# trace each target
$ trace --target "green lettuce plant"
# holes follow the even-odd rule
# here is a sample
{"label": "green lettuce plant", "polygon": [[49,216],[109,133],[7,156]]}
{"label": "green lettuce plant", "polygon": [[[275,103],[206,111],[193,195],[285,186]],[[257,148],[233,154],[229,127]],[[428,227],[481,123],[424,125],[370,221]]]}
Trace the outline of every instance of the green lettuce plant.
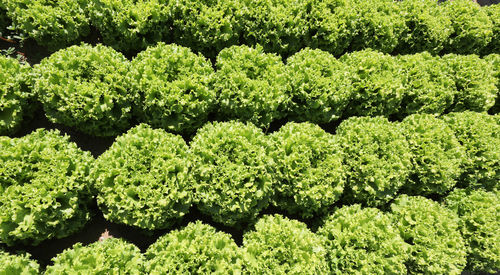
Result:
{"label": "green lettuce plant", "polygon": [[33,94],[29,85],[29,74],[32,68],[28,65],[20,64],[18,60],[0,55],[0,135],[6,135],[14,133],[25,119],[30,117],[34,109]]}
{"label": "green lettuce plant", "polygon": [[206,57],[215,58],[220,51],[227,47],[239,44],[243,28],[241,18],[244,10],[243,5],[243,1],[233,0],[222,1],[208,0],[181,0],[177,1],[169,1],[168,8],[172,15],[173,42],[188,47],[194,51],[203,53]]}
{"label": "green lettuce plant", "polygon": [[467,245],[467,265],[466,269],[478,273],[483,272],[494,273],[500,271],[500,218],[500,194],[497,192],[489,192],[482,190],[477,190],[455,189],[445,200],[446,206],[456,212],[460,218],[460,228]]}
{"label": "green lettuce plant", "polygon": [[87,134],[98,136],[110,136],[119,134],[128,127],[131,116],[131,103],[135,96],[129,92],[129,85],[126,78],[129,67],[129,62],[122,54],[108,47],[100,45],[94,46],[83,44],[78,46],[74,46],[58,51],[42,61],[35,68],[34,90],[42,103],[47,117],[50,121],[73,127]]}
{"label": "green lettuce plant", "polygon": [[339,61],[330,53],[317,49],[313,49],[305,48],[287,59],[286,69],[289,85],[286,92],[289,99],[288,106],[288,118],[298,121],[306,121],[319,124],[324,123],[328,123],[339,119],[350,101],[353,91],[351,80],[353,77],[346,65]]}
{"label": "green lettuce plant", "polygon": [[86,11],[88,0],[5,0],[5,5],[9,16],[12,20],[14,28],[32,38],[38,43],[47,47],[52,50],[58,49],[73,44],[90,33],[89,20]]}
{"label": "green lettuce plant", "polygon": [[270,142],[261,130],[252,124],[244,124],[240,122],[212,122],[199,129],[190,145],[191,159],[193,167],[190,173],[192,186],[196,189],[195,194],[198,206],[202,212],[211,216],[217,222],[232,226],[239,226],[244,222],[248,222],[255,218],[262,209],[267,207],[272,197],[275,181],[273,177],[273,159],[270,155]]}
{"label": "green lettuce plant", "polygon": [[245,253],[248,273],[252,274],[329,274],[329,270],[326,256],[327,250],[323,247],[321,238],[309,230],[305,224],[295,220],[291,220],[280,215],[266,215],[259,219],[255,226],[255,229],[244,234],[243,245],[243,249]]}
{"label": "green lettuce plant", "polygon": [[454,79],[451,74],[449,66],[440,57],[436,57],[426,52],[408,55],[402,55],[396,58],[400,64],[402,71],[401,75],[405,92],[401,105],[401,109],[398,115],[404,117],[411,114],[420,113],[425,113],[439,115],[445,112],[451,107],[458,92],[456,88]]}
{"label": "green lettuce plant", "polygon": [[242,0],[244,10],[241,12],[240,25],[243,29],[242,36],[244,43],[248,45],[261,45],[266,52],[273,52],[284,56],[288,56],[298,51],[304,47],[306,35],[308,31],[308,24],[307,11],[310,6],[309,1],[305,0]]}
{"label": "green lettuce plant", "polygon": [[468,112],[451,113],[443,117],[444,120],[454,132],[461,144],[465,147],[466,159],[463,165],[464,171],[459,181],[459,187],[469,187],[476,188],[481,187],[489,190],[498,189],[498,184],[500,180],[500,121],[497,117],[489,115],[485,113],[478,113],[467,111]]}
{"label": "green lettuce plant", "polygon": [[405,262],[408,257],[408,246],[400,236],[398,230],[393,226],[392,221],[385,213],[375,208],[363,208],[358,204],[345,206],[337,210],[327,218],[323,225],[319,229],[317,234],[323,237],[324,246],[327,250],[327,254],[328,260],[332,274],[406,274],[406,269]]}
{"label": "green lettuce plant", "polygon": [[53,263],[48,266],[44,274],[48,275],[71,274],[128,274],[135,275],[144,274],[144,257],[136,246],[118,238],[108,238],[101,241],[98,241],[84,247],[81,243],[77,243],[70,248],[65,250],[52,259]]}
{"label": "green lettuce plant", "polygon": [[400,5],[391,0],[351,0],[353,8],[355,12],[354,23],[354,35],[349,49],[353,50],[374,49],[386,53],[391,53],[397,46],[406,27],[405,20]]}
{"label": "green lettuce plant", "polygon": [[227,274],[232,275],[241,274],[244,269],[242,251],[233,240],[229,234],[222,232],[217,232],[214,227],[198,222],[188,224],[184,229],[172,231],[161,237],[147,249],[145,256],[147,260],[146,265],[146,274]]}
{"label": "green lettuce plant", "polygon": [[40,129],[21,138],[0,137],[0,195],[0,242],[11,246],[19,243],[36,245],[45,240],[49,239],[66,237],[80,230],[90,218],[89,208],[92,196],[91,191],[91,182],[89,178],[89,170],[93,160],[90,154],[81,150],[73,143],[69,142],[69,136],[63,136],[56,130],[49,131]]}
{"label": "green lettuce plant", "polygon": [[158,42],[171,39],[171,12],[163,0],[88,0],[89,4],[88,8],[89,12],[89,16],[93,25],[99,30],[103,38],[104,43],[120,51],[131,52],[144,49],[148,46],[156,44]]}
{"label": "green lettuce plant", "polygon": [[347,171],[347,182],[343,198],[347,202],[355,202],[371,206],[381,206],[393,199],[400,189],[407,181],[411,168],[411,159],[412,155],[402,127],[382,117],[351,117],[341,123],[337,129],[336,136],[345,155],[344,160]]}
{"label": "green lettuce plant", "polygon": [[307,17],[307,23],[309,30],[305,44],[314,49],[318,48],[338,56],[345,53],[355,35],[354,23],[356,16],[356,12],[353,7],[353,1],[349,0],[309,0],[310,5]]}
{"label": "green lettuce plant", "polygon": [[137,94],[136,107],[137,118],[141,121],[147,123],[154,127],[162,128],[168,131],[180,133],[192,133],[206,122],[209,113],[215,109],[217,95],[211,86],[214,79],[214,72],[210,61],[199,55],[194,54],[190,49],[172,44],[159,43],[156,47],[151,47],[137,55],[132,61],[129,75],[133,94]]}
{"label": "green lettuce plant", "polygon": [[453,31],[451,18],[447,16],[446,11],[438,1],[430,0],[420,0],[416,1],[408,0],[404,0],[396,3],[401,6],[406,26],[395,52],[402,53],[410,53],[427,51],[436,55],[444,49]]}
{"label": "green lettuce plant", "polygon": [[445,50],[447,52],[453,52],[459,54],[470,54],[474,53],[478,54],[493,40],[493,24],[486,10],[480,6],[477,2],[466,0],[454,0],[452,1],[446,1],[442,4],[449,18],[451,19],[453,32],[448,40],[447,46]]}
{"label": "green lettuce plant", "polygon": [[284,115],[282,109],[287,100],[285,91],[286,91],[287,80],[285,71],[285,67],[280,57],[274,54],[270,54],[264,53],[262,47],[253,48],[246,46],[232,46],[221,51],[217,57],[216,68],[217,66],[216,79],[214,86],[219,96],[219,117],[225,120],[236,119],[251,122],[255,124],[259,127],[267,128],[273,120],[280,118]]}
{"label": "green lettuce plant", "polygon": [[494,75],[496,79],[497,95],[496,99],[495,104],[489,111],[491,113],[496,114],[500,113],[500,54],[491,54],[484,57],[484,59],[490,63],[493,67],[494,71]]}
{"label": "green lettuce plant", "polygon": [[98,204],[103,213],[105,218],[111,221],[151,230],[167,228],[187,213],[191,205],[192,190],[188,182],[188,147],[182,137],[168,133],[161,129],[152,129],[148,125],[142,124],[131,129],[126,133],[118,137],[111,147],[97,159],[92,175],[95,182]]}
{"label": "green lettuce plant", "polygon": [[402,238],[410,245],[409,254],[409,259],[407,263],[409,274],[461,274],[466,264],[466,246],[459,228],[459,219],[457,214],[436,202],[423,197],[402,195],[395,200],[391,205],[391,214],[395,225],[398,229]]}
{"label": "green lettuce plant", "polygon": [[467,110],[481,112],[486,111],[494,105],[498,92],[496,85],[497,81],[495,77],[495,71],[492,64],[476,55],[466,55],[448,54],[443,57],[443,61],[449,66],[449,71],[455,82],[457,92],[455,95],[454,103],[451,109],[452,111],[459,112]]}
{"label": "green lettuce plant", "polygon": [[489,18],[492,22],[493,27],[492,30],[493,33],[492,38],[490,42],[487,47],[484,48],[483,52],[484,54],[495,53],[500,54],[500,5],[491,5],[483,7],[482,8],[488,14]]}
{"label": "green lettuce plant", "polygon": [[417,114],[406,117],[402,123],[412,155],[412,161],[413,167],[410,174],[408,182],[404,187],[405,193],[415,195],[426,195],[437,194],[442,195],[452,189],[456,184],[463,171],[463,164],[466,160],[465,150],[456,137],[453,130],[442,120],[432,115],[426,114]]}
{"label": "green lettuce plant", "polygon": [[6,29],[10,24],[10,18],[8,17],[6,7],[4,2],[1,2],[0,5],[0,34],[4,33],[6,30]]}
{"label": "green lettuce plant", "polygon": [[381,115],[388,116],[398,112],[405,92],[400,65],[394,57],[380,52],[368,49],[361,51],[349,53],[339,59],[346,64],[351,72],[351,80],[354,90],[353,89],[351,100],[345,112],[346,116],[374,116]]}
{"label": "green lettuce plant", "polygon": [[40,274],[39,268],[39,264],[34,260],[30,259],[29,255],[25,254],[19,255],[15,255],[4,252],[0,250],[0,274],[5,275],[18,275],[16,274],[25,275],[35,275]]}
{"label": "green lettuce plant", "polygon": [[294,123],[290,122],[282,127],[279,131],[273,133],[270,138],[273,143],[272,155],[276,164],[276,180],[275,187],[276,197],[273,202],[279,207],[292,214],[298,214],[303,217],[310,218],[316,214],[325,212],[331,206],[338,201],[343,192],[346,176],[345,168],[343,164],[343,157],[340,147],[331,134],[327,133],[318,126],[310,123]]}

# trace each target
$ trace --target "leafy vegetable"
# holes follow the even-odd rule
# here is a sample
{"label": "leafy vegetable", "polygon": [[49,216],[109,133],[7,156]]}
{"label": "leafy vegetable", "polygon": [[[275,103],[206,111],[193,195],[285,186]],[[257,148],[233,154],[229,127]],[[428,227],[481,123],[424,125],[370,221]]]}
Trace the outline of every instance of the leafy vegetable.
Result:
{"label": "leafy vegetable", "polygon": [[5,3],[1,2],[0,5],[0,34],[2,34],[10,24],[10,19],[7,14]]}
{"label": "leafy vegetable", "polygon": [[500,113],[500,54],[491,54],[483,58],[487,61],[493,66],[494,71],[494,75],[496,79],[497,95],[495,104],[489,111],[494,114],[496,114]]}
{"label": "leafy vegetable", "polygon": [[452,109],[454,111],[459,112],[467,110],[480,112],[489,110],[495,103],[498,91],[496,87],[495,71],[490,63],[476,55],[462,55],[450,54],[444,56],[443,59],[448,65],[450,67],[457,91]]}
{"label": "leafy vegetable", "polygon": [[287,91],[287,95],[289,98],[289,108],[288,117],[298,121],[307,121],[315,123],[328,123],[339,119],[342,115],[351,98],[353,90],[351,80],[353,77],[351,73],[345,65],[337,60],[333,55],[318,49],[314,50],[306,48],[288,58],[286,67],[287,71],[289,85]]}
{"label": "leafy vegetable", "polygon": [[93,243],[85,247],[80,243],[75,244],[72,248],[67,249],[52,259],[53,264],[48,266],[45,274],[49,275],[70,274],[144,274],[144,258],[139,249],[134,245],[120,239],[115,238],[111,238]]}
{"label": "leafy vegetable", "polygon": [[180,0],[176,1],[169,1],[168,9],[171,11],[173,19],[172,27],[173,29],[173,40],[179,44],[188,47],[194,51],[203,53],[206,57],[213,58],[223,49],[230,46],[240,44],[240,39],[243,27],[239,19],[242,15],[244,10],[242,1],[234,0],[217,1],[213,0]]}
{"label": "leafy vegetable", "polygon": [[487,13],[492,23],[492,38],[490,42],[487,47],[484,48],[483,53],[487,54],[490,53],[500,53],[500,5],[490,5],[480,8],[483,9]]}
{"label": "leafy vegetable", "polygon": [[148,249],[145,255],[147,259],[147,274],[237,274],[241,274],[243,269],[243,257],[240,248],[235,244],[230,235],[222,232],[217,232],[212,226],[203,224],[199,221],[189,224],[181,230],[174,230],[161,237],[152,245]]}
{"label": "leafy vegetable", "polygon": [[378,50],[384,53],[390,53],[396,48],[405,28],[405,19],[402,13],[400,6],[392,0],[351,0],[356,15],[353,23],[355,27],[354,36],[350,48],[352,50],[358,50],[371,49]]}
{"label": "leafy vegetable", "polygon": [[498,188],[498,183],[500,180],[500,120],[484,113],[467,112],[451,113],[444,117],[445,122],[449,125],[462,145],[464,146],[467,158],[464,164],[464,172],[459,181],[459,187],[471,187],[476,188],[481,187],[490,190]]}
{"label": "leafy vegetable", "polygon": [[338,56],[345,53],[356,33],[354,24],[356,17],[356,12],[353,8],[353,1],[349,0],[311,0],[307,19],[307,23],[309,27],[309,32],[307,40],[305,41],[306,45],[314,49],[318,48]]}
{"label": "leafy vegetable", "polygon": [[167,228],[189,211],[191,204],[191,189],[188,184],[188,173],[189,165],[187,161],[187,155],[188,147],[182,138],[159,129],[151,129],[148,125],[142,124],[133,128],[123,135],[118,137],[113,145],[102,155],[98,158],[93,173],[97,194],[97,201],[106,219],[116,222],[151,230]]}
{"label": "leafy vegetable", "polygon": [[327,133],[318,126],[310,123],[288,123],[278,131],[273,133],[270,137],[273,142],[272,154],[277,166],[275,190],[277,197],[274,202],[281,208],[293,214],[297,213],[303,217],[311,217],[316,214],[324,212],[339,199],[343,191],[346,178],[345,168],[343,166],[343,155],[333,136]]}
{"label": "leafy vegetable", "polygon": [[145,49],[148,45],[153,45],[160,41],[164,41],[170,39],[171,35],[171,14],[163,0],[89,0],[89,5],[88,9],[92,24],[97,27],[102,35],[104,43],[118,50],[129,52]]}
{"label": "leafy vegetable", "polygon": [[69,136],[61,136],[57,130],[49,131],[40,129],[24,137],[16,138],[0,137],[0,202],[0,242],[11,246],[19,243],[37,245],[43,240],[66,237],[80,230],[90,218],[89,206],[91,199],[91,189],[89,177],[89,170],[93,160],[89,153],[81,151],[74,143],[69,143]]}
{"label": "leafy vegetable", "polygon": [[365,50],[346,54],[339,60],[346,64],[352,72],[352,82],[354,88],[351,101],[346,110],[345,114],[348,116],[372,116],[383,115],[388,116],[398,112],[405,91],[403,87],[402,78],[400,74],[401,68],[394,57],[372,50]]}
{"label": "leafy vegetable", "polygon": [[372,206],[380,206],[393,199],[401,187],[405,184],[411,169],[411,153],[402,128],[398,125],[390,122],[384,117],[352,117],[342,122],[337,129],[337,135],[338,141],[345,154],[345,163],[348,175],[345,192],[345,199],[348,203],[352,201]]}
{"label": "leafy vegetable", "polygon": [[443,7],[451,20],[453,32],[448,40],[447,52],[453,52],[459,54],[464,54],[479,53],[489,44],[493,37],[493,24],[489,17],[487,12],[475,1],[463,0],[454,0],[452,1],[446,1],[443,3]]}
{"label": "leafy vegetable", "polygon": [[299,51],[305,44],[305,35],[308,30],[308,24],[307,11],[309,8],[309,1],[301,0],[243,0],[244,9],[240,24],[243,28],[242,37],[246,45],[262,45],[266,52],[272,52],[287,56]]}
{"label": "leafy vegetable", "polygon": [[328,252],[328,260],[333,274],[406,274],[405,262],[407,258],[408,245],[401,238],[396,228],[392,225],[391,220],[386,214],[375,208],[363,208],[358,204],[342,207],[327,218],[323,226],[318,230],[318,234],[324,238],[325,246]]}
{"label": "leafy vegetable", "polygon": [[483,190],[475,190],[455,189],[445,200],[447,206],[459,214],[460,218],[460,228],[463,236],[467,244],[468,251],[467,264],[467,269],[477,273],[482,272],[494,273],[500,270],[500,221],[498,217],[500,217],[500,200],[499,193],[488,192]]}
{"label": "leafy vegetable", "polygon": [[462,164],[466,161],[465,150],[456,137],[452,129],[450,129],[446,123],[432,115],[424,114],[418,114],[409,116],[403,120],[402,125],[413,155],[411,159],[413,166],[408,182],[404,188],[408,194],[417,195],[444,194],[453,188],[463,171]]}
{"label": "leafy vegetable", "polygon": [[35,69],[36,73],[34,89],[42,103],[47,116],[52,122],[59,123],[76,128],[85,133],[98,136],[110,136],[119,134],[128,127],[131,114],[131,102],[135,96],[128,91],[129,85],[126,79],[129,63],[123,55],[103,45],[92,46],[83,44],[79,46],[74,46],[58,51],[42,61]]}
{"label": "leafy vegetable", "polygon": [[31,116],[33,110],[35,105],[33,101],[33,95],[31,89],[28,84],[29,80],[28,72],[32,69],[27,65],[20,64],[16,59],[5,57],[0,55],[0,135],[6,135],[14,133],[19,128],[21,124],[26,118]]}
{"label": "leafy vegetable", "polygon": [[290,220],[279,215],[267,215],[258,220],[255,226],[255,230],[245,233],[243,243],[243,248],[247,256],[248,268],[250,274],[328,274],[329,270],[326,255],[327,251],[322,245],[322,239],[310,231],[304,223],[294,220]]}
{"label": "leafy vegetable", "polygon": [[436,54],[442,51],[451,35],[453,30],[451,18],[447,16],[446,11],[438,1],[430,0],[421,0],[415,1],[409,0],[405,0],[398,3],[401,7],[406,25],[400,41],[396,51],[399,53],[410,53],[426,51]]}
{"label": "leafy vegetable", "polygon": [[6,253],[7,252],[0,251],[0,274],[5,275],[14,275],[18,274],[25,275],[35,275],[39,274],[39,264],[35,261],[30,259],[29,255],[23,254],[25,255],[14,255]]}
{"label": "leafy vegetable", "polygon": [[412,55],[402,55],[397,58],[402,68],[402,72],[401,76],[405,90],[400,112],[399,116],[404,117],[411,114],[422,113],[434,114],[438,115],[443,113],[451,107],[458,92],[456,88],[454,79],[450,73],[451,68],[441,58],[433,56],[426,52]]}
{"label": "leafy vegetable", "polygon": [[215,221],[232,226],[241,226],[241,222],[248,222],[255,218],[261,210],[268,205],[273,195],[274,181],[272,169],[274,165],[272,158],[269,154],[269,140],[260,129],[251,124],[244,124],[240,122],[227,122],[221,123],[215,122],[207,124],[198,131],[191,144],[191,159],[194,167],[190,173],[192,186],[196,189],[195,194],[198,201],[198,208],[203,212],[212,216]]}
{"label": "leafy vegetable", "polygon": [[5,5],[7,9],[9,17],[12,19],[14,27],[35,40],[40,44],[48,47],[52,50],[58,49],[73,44],[90,33],[89,20],[85,9],[88,1],[86,0],[5,0]]}
{"label": "leafy vegetable", "polygon": [[287,83],[285,71],[285,67],[279,56],[272,54],[267,54],[263,52],[262,47],[251,48],[247,46],[232,46],[221,51],[218,56],[216,65],[217,67],[215,88],[219,95],[219,101],[220,107],[219,114],[220,118],[227,120],[232,119],[237,119],[254,123],[259,127],[267,128],[273,120],[277,119],[283,116],[281,108],[283,108],[286,100],[285,92]]}
{"label": "leafy vegetable", "polygon": [[393,202],[391,206],[391,211],[394,222],[402,237],[410,246],[409,254],[410,258],[407,264],[408,270],[410,274],[461,274],[466,264],[466,248],[465,243],[460,233],[458,216],[448,209],[438,203],[423,197],[402,195]]}
{"label": "leafy vegetable", "polygon": [[167,45],[160,42],[157,46],[149,48],[141,53],[132,61],[130,75],[132,88],[138,96],[137,109],[139,119],[155,127],[163,128],[169,131],[183,133],[192,133],[206,121],[209,113],[215,109],[216,101],[216,93],[211,87],[214,77],[214,73],[211,63],[202,56],[192,53],[190,49],[173,44]]}

